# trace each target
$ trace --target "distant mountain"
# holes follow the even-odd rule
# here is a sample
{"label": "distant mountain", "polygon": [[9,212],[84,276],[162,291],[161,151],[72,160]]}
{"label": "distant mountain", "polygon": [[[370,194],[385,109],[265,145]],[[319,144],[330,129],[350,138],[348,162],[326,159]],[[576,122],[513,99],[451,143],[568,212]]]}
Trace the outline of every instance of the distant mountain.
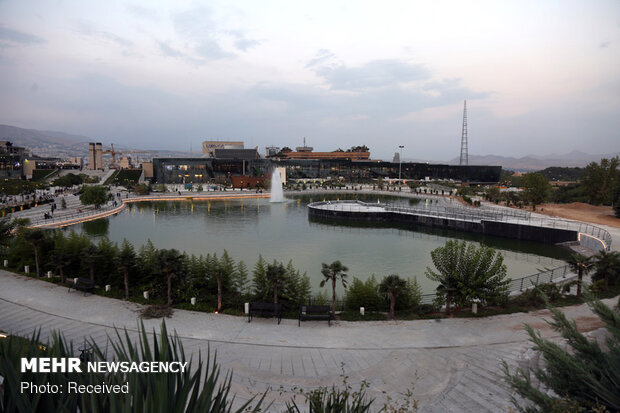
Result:
{"label": "distant mountain", "polygon": [[[80,135],[76,135],[55,131],[45,131],[21,128],[8,125],[0,125],[0,141],[11,141],[14,145],[27,148],[31,153],[44,157],[57,157],[61,158],[78,157],[88,158],[88,143],[101,141],[102,140]],[[167,157],[165,156],[179,157],[188,156],[188,152],[178,151],[155,151],[149,150],[148,153],[154,156]],[[115,150],[121,152],[135,150],[132,148],[120,145],[115,145]],[[105,149],[109,148],[109,142],[102,142]]]}
{"label": "distant mountain", "polygon": [[[568,167],[583,167],[592,162],[599,162],[603,158],[610,158],[616,156],[620,156],[620,153],[603,154],[593,155],[578,151],[573,151],[566,154],[553,154],[540,156],[534,155],[529,155],[521,158],[507,157],[495,155],[487,155],[483,156],[477,155],[469,155],[469,165],[499,165],[506,169],[518,171],[535,171],[544,169],[551,166]],[[457,157],[448,162],[450,164],[458,164],[460,159]]]}
{"label": "distant mountain", "polygon": [[0,125],[0,140],[5,141],[10,141],[17,146],[25,147],[32,153],[42,156],[55,157],[70,153],[70,156],[85,156],[88,151],[87,143],[93,141],[93,139],[85,136],[75,135],[60,132],[50,131],[42,131],[31,129],[26,129],[8,125]]}

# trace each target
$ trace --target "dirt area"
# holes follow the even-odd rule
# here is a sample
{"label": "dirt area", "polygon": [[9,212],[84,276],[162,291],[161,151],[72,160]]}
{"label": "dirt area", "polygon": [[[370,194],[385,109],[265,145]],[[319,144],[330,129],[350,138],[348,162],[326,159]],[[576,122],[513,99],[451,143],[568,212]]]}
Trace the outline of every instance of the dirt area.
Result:
{"label": "dirt area", "polygon": [[538,206],[535,211],[542,214],[597,224],[605,225],[617,228],[620,228],[620,218],[616,218],[612,207],[608,206],[595,206],[583,203],[576,202],[569,204],[552,204],[548,203]]}

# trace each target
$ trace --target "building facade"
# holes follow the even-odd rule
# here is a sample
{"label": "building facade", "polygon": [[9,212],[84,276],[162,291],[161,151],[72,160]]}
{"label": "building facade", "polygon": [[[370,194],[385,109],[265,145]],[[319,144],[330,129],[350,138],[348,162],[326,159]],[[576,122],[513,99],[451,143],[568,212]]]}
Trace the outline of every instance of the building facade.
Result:
{"label": "building facade", "polygon": [[[329,159],[325,160],[309,159],[256,159],[252,160],[205,158],[153,158],[153,180],[157,183],[208,183],[218,179],[228,179],[232,176],[241,175],[256,177],[272,172],[274,168],[285,168],[287,179],[344,179],[355,182],[366,182],[380,178],[395,179],[399,177],[399,163],[380,161],[356,161],[345,159]],[[449,180],[449,179],[477,184],[498,183],[502,166],[466,166],[404,162],[400,164],[402,178],[418,180],[426,179]]]}

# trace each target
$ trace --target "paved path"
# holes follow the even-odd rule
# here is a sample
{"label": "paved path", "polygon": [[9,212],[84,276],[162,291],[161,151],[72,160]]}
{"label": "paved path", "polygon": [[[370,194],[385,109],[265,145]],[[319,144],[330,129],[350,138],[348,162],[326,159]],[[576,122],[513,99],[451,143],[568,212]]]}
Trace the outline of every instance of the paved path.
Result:
{"label": "paved path", "polygon": [[[268,399],[275,402],[273,411],[278,411],[294,392],[294,388],[310,389],[314,387],[342,383],[341,372],[349,376],[349,382],[355,385],[365,379],[370,385],[368,393],[382,405],[387,396],[402,401],[407,390],[411,389],[423,412],[486,412],[509,411],[510,392],[503,380],[500,365],[502,359],[514,366],[529,345],[522,323],[529,323],[549,337],[553,334],[541,317],[549,315],[546,311],[475,319],[426,320],[385,322],[337,322],[329,328],[324,322],[305,322],[298,328],[296,320],[283,320],[281,326],[271,319],[256,319],[251,323],[240,317],[176,310],[172,318],[167,320],[168,327],[179,334],[188,354],[205,353],[209,347],[216,352],[223,371],[233,370],[233,389],[239,400],[245,400],[255,394],[269,390]],[[92,295],[84,296],[47,282],[0,271],[0,330],[27,336],[40,327],[44,339],[53,330],[59,331],[78,344],[90,336],[100,344],[105,344],[107,337],[114,334],[113,327],[128,328],[131,337],[135,338],[139,305]],[[584,305],[565,309],[566,313],[586,329],[599,328],[597,320]],[[147,328],[158,328],[160,320],[145,320]]]}

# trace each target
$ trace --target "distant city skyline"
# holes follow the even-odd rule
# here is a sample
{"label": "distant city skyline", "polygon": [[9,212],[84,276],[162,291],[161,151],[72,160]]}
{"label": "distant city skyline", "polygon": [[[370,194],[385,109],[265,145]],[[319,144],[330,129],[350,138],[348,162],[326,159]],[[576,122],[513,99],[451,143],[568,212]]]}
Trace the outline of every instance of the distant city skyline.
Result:
{"label": "distant city skyline", "polygon": [[303,138],[319,152],[367,144],[374,158],[391,159],[403,144],[402,159],[448,160],[459,156],[463,100],[468,102],[469,154],[516,156],[570,152],[609,153],[620,152],[620,3],[616,1],[577,1],[553,2],[527,1],[419,2],[395,1],[380,5],[375,2],[289,2],[211,1],[207,3],[160,1],[137,2],[31,1],[0,0],[0,123],[26,128],[63,131],[135,148],[198,151],[204,139],[244,140],[246,147],[301,146]]}

